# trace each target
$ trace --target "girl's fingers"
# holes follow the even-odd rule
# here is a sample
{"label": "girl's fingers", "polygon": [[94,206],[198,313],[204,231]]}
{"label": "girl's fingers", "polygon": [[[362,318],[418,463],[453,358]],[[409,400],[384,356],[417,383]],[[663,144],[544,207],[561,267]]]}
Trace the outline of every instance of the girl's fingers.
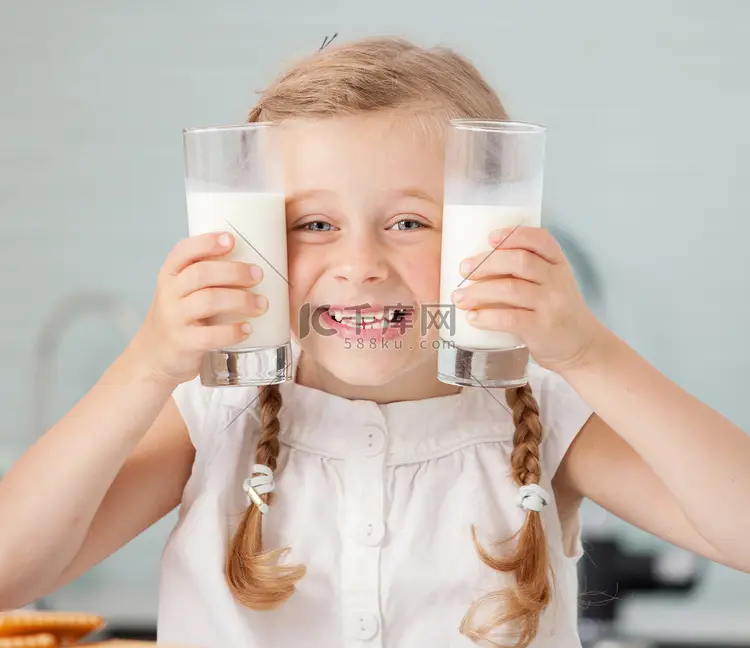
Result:
{"label": "girl's fingers", "polygon": [[238,344],[248,338],[252,331],[252,327],[250,324],[241,322],[231,324],[213,325],[199,325],[191,326],[188,331],[188,338],[192,347],[206,351],[219,349]]}
{"label": "girl's fingers", "polygon": [[191,264],[179,273],[175,279],[174,284],[175,293],[177,297],[183,297],[200,290],[213,287],[232,287],[249,288],[258,284],[262,278],[262,269],[258,266],[236,261],[208,260]]}
{"label": "girl's fingers", "polygon": [[460,269],[463,277],[473,281],[498,276],[511,276],[538,284],[544,283],[548,277],[550,266],[549,262],[532,252],[522,249],[508,249],[498,248],[465,260],[462,264]]}
{"label": "girl's fingers", "polygon": [[538,305],[542,290],[538,284],[512,277],[485,279],[454,291],[452,295],[452,301],[459,308],[465,310],[481,309],[501,305],[532,310]]}
{"label": "girl's fingers", "polygon": [[257,317],[267,310],[267,300],[264,296],[255,294],[245,290],[233,288],[208,288],[190,294],[181,301],[182,318],[185,323],[192,323],[219,315],[230,315],[240,317]]}
{"label": "girl's fingers", "polygon": [[189,237],[176,244],[167,257],[162,267],[162,273],[175,276],[190,265],[203,259],[223,256],[231,250],[234,242],[233,236],[228,233],[216,232]]}
{"label": "girl's fingers", "polygon": [[518,334],[524,331],[528,325],[527,323],[529,318],[535,316],[532,311],[516,308],[490,308],[486,309],[474,310],[468,312],[466,316],[470,324],[476,328]]}
{"label": "girl's fingers", "polygon": [[562,249],[557,241],[548,230],[540,227],[530,227],[522,226],[515,228],[508,228],[491,232],[489,242],[493,248],[508,249],[524,249],[535,254],[553,264],[560,263],[565,259]]}

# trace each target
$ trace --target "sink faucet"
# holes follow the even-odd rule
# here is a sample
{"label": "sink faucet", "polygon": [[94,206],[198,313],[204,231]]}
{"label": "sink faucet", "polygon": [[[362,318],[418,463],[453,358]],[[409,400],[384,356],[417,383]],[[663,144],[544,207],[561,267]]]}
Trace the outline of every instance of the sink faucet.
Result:
{"label": "sink faucet", "polygon": [[130,340],[140,324],[140,318],[132,307],[119,297],[108,293],[95,292],[75,294],[59,303],[43,322],[34,349],[34,373],[32,389],[35,396],[31,428],[34,440],[40,437],[46,430],[52,393],[57,379],[57,363],[59,348],[65,334],[72,323],[84,316],[95,314],[103,315],[114,324],[126,340]]}

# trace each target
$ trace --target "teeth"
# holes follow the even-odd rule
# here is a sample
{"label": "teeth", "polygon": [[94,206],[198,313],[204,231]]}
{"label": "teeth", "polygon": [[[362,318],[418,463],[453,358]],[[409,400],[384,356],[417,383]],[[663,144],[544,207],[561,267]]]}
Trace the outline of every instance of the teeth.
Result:
{"label": "teeth", "polygon": [[365,314],[357,313],[355,309],[345,310],[330,309],[329,313],[334,320],[343,325],[349,328],[356,329],[375,329],[386,328],[391,318],[385,318],[384,311],[373,312]]}
{"label": "teeth", "polygon": [[377,320],[370,323],[358,323],[352,319],[346,319],[340,322],[342,324],[346,327],[353,329],[365,330],[372,329],[384,328],[384,323],[387,324],[387,320]]}
{"label": "teeth", "polygon": [[358,320],[362,323],[372,323],[378,320],[382,320],[384,316],[383,311],[364,314],[359,313],[354,310],[336,310],[332,309],[328,311],[336,321],[351,320],[355,321]]}
{"label": "teeth", "polygon": [[341,310],[333,309],[329,309],[329,313],[335,321],[349,328],[362,330],[375,329],[383,329],[387,328],[389,324],[398,322],[407,316],[408,309],[389,309],[387,314],[382,311],[365,314],[358,313],[353,309]]}

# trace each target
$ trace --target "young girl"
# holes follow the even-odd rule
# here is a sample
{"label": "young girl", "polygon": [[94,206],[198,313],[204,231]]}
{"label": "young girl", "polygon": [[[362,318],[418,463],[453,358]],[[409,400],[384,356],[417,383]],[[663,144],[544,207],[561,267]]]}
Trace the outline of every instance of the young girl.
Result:
{"label": "young girl", "polygon": [[[258,268],[222,259],[234,243],[229,233],[198,236],[180,242],[166,258],[148,316],[131,344],[80,402],[19,460],[0,485],[0,607],[22,606],[82,574],[180,504],[180,517],[163,553],[158,626],[161,642],[210,647],[460,647],[474,644],[567,648],[578,646],[576,561],[581,554],[577,511],[583,496],[669,542],[735,568],[750,572],[750,440],[741,430],[670,382],[598,322],[584,304],[560,247],[544,229],[520,228],[512,233],[494,232],[486,250],[507,239],[484,263],[468,258],[462,271],[473,279],[453,295],[456,307],[473,312],[475,327],[518,334],[537,362],[529,367],[529,386],[511,390],[459,389],[436,381],[435,347],[420,337],[420,324],[403,328],[399,348],[358,348],[343,321],[334,336],[301,334],[297,316],[291,323],[295,341],[295,381],[265,388],[203,388],[196,377],[203,352],[238,342],[248,336],[241,324],[209,325],[206,318],[218,314],[260,315],[268,305],[245,290],[262,282]],[[250,113],[250,121],[280,121],[286,160],[290,300],[293,314],[306,305],[339,309],[367,303],[376,309],[392,304],[433,304],[438,300],[444,132],[450,118],[508,119],[502,104],[472,65],[448,49],[425,50],[398,40],[372,39],[319,52],[274,81]]]}

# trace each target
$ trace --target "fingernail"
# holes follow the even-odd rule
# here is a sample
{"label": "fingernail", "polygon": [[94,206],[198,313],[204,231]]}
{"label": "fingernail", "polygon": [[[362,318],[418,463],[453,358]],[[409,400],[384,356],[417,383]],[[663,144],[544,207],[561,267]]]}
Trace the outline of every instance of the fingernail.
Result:
{"label": "fingernail", "polygon": [[489,236],[489,240],[492,245],[496,245],[503,240],[504,236],[503,234],[504,230],[493,230]]}
{"label": "fingernail", "polygon": [[478,313],[475,311],[469,311],[466,313],[466,317],[467,321],[474,321],[478,318]]}
{"label": "fingernail", "polygon": [[218,242],[221,247],[225,247],[227,248],[231,246],[232,241],[231,236],[227,233],[225,233],[220,235]]}
{"label": "fingernail", "polygon": [[461,262],[460,267],[460,271],[464,276],[468,275],[471,271],[473,266],[473,259],[466,259]]}
{"label": "fingernail", "polygon": [[495,246],[503,242],[510,235],[514,228],[502,228],[504,229],[495,230],[490,233],[489,239],[491,244]]}
{"label": "fingernail", "polygon": [[241,325],[241,329],[244,334],[248,335],[252,332],[252,328],[250,324],[246,322]]}
{"label": "fingernail", "polygon": [[263,276],[263,272],[261,268],[257,265],[251,264],[250,267],[250,273],[252,278],[256,281],[260,281]]}
{"label": "fingernail", "polygon": [[463,299],[465,295],[464,291],[459,289],[458,290],[454,290],[451,296],[452,302],[456,304],[460,303]]}
{"label": "fingernail", "polygon": [[262,310],[264,310],[267,308],[268,302],[267,298],[263,295],[256,295],[255,297],[255,301],[256,307]]}

